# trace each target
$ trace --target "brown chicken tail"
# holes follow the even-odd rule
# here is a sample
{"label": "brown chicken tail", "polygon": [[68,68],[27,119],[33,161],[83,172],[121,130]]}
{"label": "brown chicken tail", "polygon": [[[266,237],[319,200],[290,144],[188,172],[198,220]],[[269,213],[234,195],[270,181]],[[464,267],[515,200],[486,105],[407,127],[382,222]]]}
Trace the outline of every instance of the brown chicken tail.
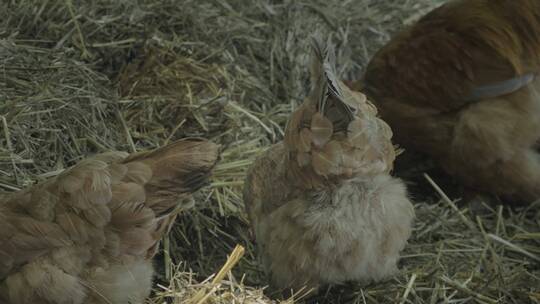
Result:
{"label": "brown chicken tail", "polygon": [[217,162],[219,146],[206,140],[190,138],[178,141],[150,152],[143,152],[131,155],[123,162],[128,165],[137,166],[137,163],[142,163],[148,166],[151,170],[151,176],[149,180],[145,185],[147,197],[147,204],[160,214],[171,208],[166,201],[182,197],[198,190],[206,184],[211,171]]}
{"label": "brown chicken tail", "polygon": [[[194,192],[206,185],[212,170],[218,160],[219,152],[219,146],[211,142],[200,139],[184,139],[152,151],[134,154],[127,158],[124,162],[128,168],[128,176],[131,171],[135,179],[144,176],[148,177],[148,182],[134,180],[135,183],[144,184],[146,196],[146,207],[152,209],[158,222],[153,236],[156,241],[155,245],[148,251],[148,256],[153,256],[157,250],[158,241],[164,233],[168,232],[177,215],[182,209],[181,201],[189,197]],[[144,173],[140,171],[148,171]]]}
{"label": "brown chicken tail", "polygon": [[312,88],[311,93],[301,106],[294,112],[287,126],[285,136],[285,144],[289,152],[290,170],[295,177],[301,180],[301,184],[311,188],[320,186],[328,181],[350,178],[359,173],[368,173],[374,171],[389,170],[395,155],[390,139],[392,135],[390,128],[381,120],[376,117],[377,110],[366,98],[363,94],[351,90],[342,82],[338,79],[334,67],[334,50],[330,43],[324,44],[320,38],[316,37],[313,41],[314,55],[311,68],[311,76]]}

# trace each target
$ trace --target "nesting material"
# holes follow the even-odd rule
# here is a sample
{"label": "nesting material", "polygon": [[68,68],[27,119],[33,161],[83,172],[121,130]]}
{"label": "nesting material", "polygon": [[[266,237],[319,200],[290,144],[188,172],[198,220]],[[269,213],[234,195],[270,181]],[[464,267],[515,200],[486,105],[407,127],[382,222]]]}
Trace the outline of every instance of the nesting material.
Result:
{"label": "nesting material", "polygon": [[[195,210],[181,216],[164,242],[164,250],[155,262],[158,272],[155,304],[170,301],[160,297],[161,286],[169,286],[169,292],[193,295],[200,289],[199,284],[222,267],[237,243],[245,247],[245,255],[231,271],[236,280],[226,278],[220,288],[234,291],[237,300],[253,295],[255,303],[271,303],[262,296],[266,283],[256,258],[241,200],[241,193],[246,171],[255,157],[283,137],[286,120],[307,94],[308,86],[309,35],[318,27],[323,34],[333,31],[336,43],[338,75],[348,79],[357,78],[371,56],[396,30],[413,21],[442,1],[431,0],[279,1],[255,0],[195,1],[155,1],[61,0],[35,1],[0,1],[0,191],[13,191],[60,172],[84,157],[112,149],[128,151],[149,149],[186,136],[204,136],[222,145],[223,153],[210,185],[199,193]],[[348,285],[334,288],[317,296],[322,303],[540,303],[540,266],[536,259],[540,254],[540,203],[513,209],[492,204],[475,214],[454,196],[445,201],[425,179],[419,179],[425,192],[413,194],[417,216],[416,225],[400,265],[401,273],[390,281],[364,287]],[[433,176],[434,181],[443,192],[450,186]]]}

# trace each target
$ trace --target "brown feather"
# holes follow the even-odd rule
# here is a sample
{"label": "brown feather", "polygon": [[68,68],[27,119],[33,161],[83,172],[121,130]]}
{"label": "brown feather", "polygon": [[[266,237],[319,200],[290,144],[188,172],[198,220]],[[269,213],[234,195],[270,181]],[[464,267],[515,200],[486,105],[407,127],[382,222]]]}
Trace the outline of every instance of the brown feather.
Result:
{"label": "brown feather", "polygon": [[318,147],[322,147],[327,144],[331,137],[333,133],[333,126],[331,121],[320,113],[316,113],[312,118],[310,129],[311,129],[313,143]]}
{"label": "brown feather", "polygon": [[115,163],[116,164],[111,164],[109,167],[110,177],[111,175],[111,180],[113,184],[117,183],[123,180],[128,172],[128,166],[127,166],[123,164],[119,164]]}
{"label": "brown feather", "polygon": [[89,236],[89,232],[87,226],[89,223],[81,218],[76,214],[71,212],[67,213],[58,214],[56,220],[59,225],[63,230],[64,232],[68,234],[71,240],[80,244],[85,244],[88,240]]}
{"label": "brown feather", "polygon": [[[352,86],[364,88],[370,99],[374,100],[384,119],[392,128],[398,143],[411,150],[416,150],[429,155],[447,171],[468,187],[490,192],[509,198],[532,201],[540,197],[540,160],[537,149],[540,138],[540,81],[536,76],[540,71],[540,0],[453,0],[430,12],[413,25],[397,34],[391,41],[377,52],[368,65],[362,84]],[[378,148],[379,154],[390,149],[384,145]]]}
{"label": "brown feather", "polygon": [[127,171],[123,180],[132,182],[138,184],[143,185],[147,183],[152,177],[154,173],[151,167],[141,162],[131,161],[133,162],[128,162],[124,165],[127,167]]}
{"label": "brown feather", "polygon": [[341,169],[342,161],[342,157],[343,151],[339,142],[335,141],[331,141],[325,145],[321,151],[313,151],[313,167],[316,173],[326,177],[332,175],[338,175],[342,174]]}
{"label": "brown feather", "polygon": [[311,130],[307,128],[304,128],[300,131],[299,136],[299,142],[297,146],[298,148],[299,153],[306,152],[310,152],[311,150],[311,146],[314,141],[313,131],[312,133],[313,127]]}
{"label": "brown feather", "polygon": [[360,148],[365,147],[369,144],[369,138],[365,129],[365,122],[359,119],[351,122],[348,127],[348,134],[347,139],[349,144],[354,147]]}
{"label": "brown feather", "polygon": [[152,280],[152,266],[150,260],[156,252],[161,238],[168,230],[176,218],[181,201],[204,185],[218,158],[218,145],[199,139],[185,139],[153,151],[139,153],[126,158],[127,154],[114,152],[102,154],[85,160],[57,176],[23,191],[0,197],[0,299],[13,303],[27,304],[34,303],[100,303],[105,297],[116,303],[142,303],[150,291]]}

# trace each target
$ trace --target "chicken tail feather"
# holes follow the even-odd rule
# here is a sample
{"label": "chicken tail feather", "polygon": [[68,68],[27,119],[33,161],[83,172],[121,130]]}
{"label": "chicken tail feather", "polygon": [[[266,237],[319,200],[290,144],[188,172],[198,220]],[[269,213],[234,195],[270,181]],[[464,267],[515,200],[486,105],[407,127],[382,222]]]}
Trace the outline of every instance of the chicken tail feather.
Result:
{"label": "chicken tail feather", "polygon": [[392,133],[388,125],[376,117],[377,113],[376,109],[366,98],[362,93],[352,91],[338,78],[335,68],[335,51],[330,39],[325,43],[319,34],[312,38],[313,57],[311,65],[311,92],[304,102],[293,114],[287,126],[285,137],[285,144],[289,152],[289,158],[292,163],[290,171],[300,183],[310,188],[318,187],[330,180],[349,178],[360,172],[389,170],[395,157],[395,152],[390,140]]}
{"label": "chicken tail feather", "polygon": [[[159,239],[169,231],[176,217],[181,210],[183,205],[179,203],[207,184],[210,174],[218,159],[219,153],[219,146],[209,141],[191,138],[182,140],[149,152],[144,152],[132,155],[125,160],[123,164],[135,170],[140,166],[150,168],[150,174],[145,176],[148,180],[143,182],[146,195],[145,207],[153,210],[156,220],[156,226],[152,236],[156,243],[148,251],[147,256],[152,257],[157,250]],[[128,173],[126,179],[130,178]]]}

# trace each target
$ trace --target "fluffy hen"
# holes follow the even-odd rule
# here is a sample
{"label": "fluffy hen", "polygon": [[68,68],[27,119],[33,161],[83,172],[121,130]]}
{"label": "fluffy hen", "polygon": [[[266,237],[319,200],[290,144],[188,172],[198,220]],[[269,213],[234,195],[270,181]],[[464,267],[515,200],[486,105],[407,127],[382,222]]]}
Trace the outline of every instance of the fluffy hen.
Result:
{"label": "fluffy hen", "polygon": [[280,290],[299,290],[304,287],[316,288],[323,284],[332,284],[353,281],[365,282],[387,278],[397,272],[396,262],[410,234],[414,210],[407,196],[403,182],[389,175],[395,156],[394,148],[391,142],[392,133],[388,125],[378,118],[376,108],[360,93],[351,91],[335,77],[333,48],[324,46],[318,38],[314,40],[314,56],[311,72],[312,89],[310,94],[292,115],[286,129],[284,141],[273,146],[257,159],[250,170],[245,183],[244,200],[265,269],[274,288]]}
{"label": "fluffy hen", "polygon": [[181,202],[205,184],[218,156],[218,147],[213,143],[196,139],[185,139],[153,151],[130,155],[119,152],[102,154],[90,159],[84,160],[56,177],[22,191],[0,197],[0,303],[26,304],[93,303],[143,303],[150,292],[153,270],[151,259],[157,250],[159,240],[170,227],[182,206]]}

